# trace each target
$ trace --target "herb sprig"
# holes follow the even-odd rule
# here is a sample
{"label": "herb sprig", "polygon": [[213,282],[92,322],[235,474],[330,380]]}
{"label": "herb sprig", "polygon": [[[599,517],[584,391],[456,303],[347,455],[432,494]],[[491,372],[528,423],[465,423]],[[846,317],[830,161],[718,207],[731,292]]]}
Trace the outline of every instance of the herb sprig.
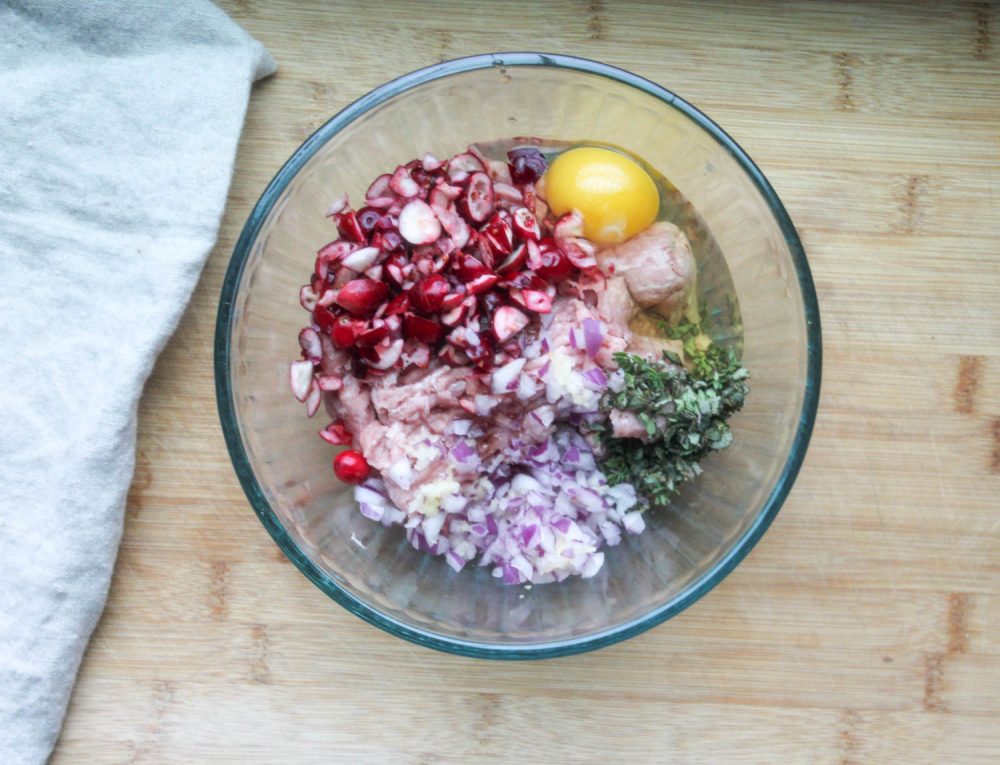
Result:
{"label": "herb sprig", "polygon": [[603,410],[619,410],[633,413],[646,430],[649,439],[614,438],[610,421],[606,419],[596,426],[598,437],[604,447],[603,470],[611,484],[630,482],[651,504],[662,505],[676,492],[680,483],[702,473],[698,462],[710,452],[727,448],[733,439],[726,420],[742,407],[749,390],[747,383],[748,375],[731,349],[724,349],[708,339],[699,323],[686,322],[665,329],[669,338],[683,340],[687,369],[675,354],[665,352],[663,361],[653,362],[636,355],[624,353],[614,354],[625,379],[617,391],[608,390],[600,403]]}

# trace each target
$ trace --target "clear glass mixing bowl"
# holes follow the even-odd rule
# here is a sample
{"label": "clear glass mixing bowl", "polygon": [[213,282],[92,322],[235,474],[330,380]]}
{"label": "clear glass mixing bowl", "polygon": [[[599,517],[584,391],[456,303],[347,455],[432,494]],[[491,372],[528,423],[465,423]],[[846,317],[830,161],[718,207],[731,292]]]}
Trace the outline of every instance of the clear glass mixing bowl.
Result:
{"label": "clear glass mixing bowl", "polygon": [[[578,58],[534,53],[505,53],[464,58],[420,70],[381,86],[337,114],[300,147],[264,191],[237,243],[222,289],[215,343],[216,386],[223,430],[237,474],[259,519],[295,565],[329,596],[358,616],[400,637],[441,650],[488,658],[543,658],[596,649],[644,631],[686,608],[719,582],[752,548],[776,515],[800,468],[813,426],[820,388],[821,346],[817,300],[802,246],[786,211],[762,173],[735,142],[702,113],[662,87],[620,69]],[[724,264],[700,276],[710,303],[725,281],[737,294],[743,327],[726,327],[726,312],[714,311],[715,332],[732,343],[742,338],[745,366],[751,370],[751,394],[744,410],[733,420],[734,445],[705,461],[705,474],[689,484],[668,509],[647,514],[648,530],[607,551],[606,565],[595,578],[526,588],[504,586],[483,567],[454,572],[443,561],[412,550],[399,529],[387,529],[362,517],[331,469],[332,449],[315,435],[326,421],[309,420],[288,390],[287,364],[298,355],[297,331],[309,321],[298,303],[299,286],[307,280],[317,249],[332,238],[332,225],[323,215],[336,194],[346,191],[359,200],[375,175],[426,152],[448,157],[472,142],[508,138],[514,134],[615,144],[639,155],[665,175],[693,205],[718,243]]]}

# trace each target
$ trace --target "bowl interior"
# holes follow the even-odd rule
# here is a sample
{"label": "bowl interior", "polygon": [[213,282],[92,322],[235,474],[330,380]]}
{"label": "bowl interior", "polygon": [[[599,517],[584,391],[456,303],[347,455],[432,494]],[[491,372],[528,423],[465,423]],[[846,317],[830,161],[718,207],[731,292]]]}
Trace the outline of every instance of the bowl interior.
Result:
{"label": "bowl interior", "polygon": [[[721,578],[762,533],[794,478],[809,436],[818,384],[818,319],[807,270],[792,227],[769,187],[739,150],[692,108],[650,84],[610,68],[577,60],[523,54],[458,61],[392,82],[345,110],[309,140],[275,179],[247,224],[224,287],[219,329],[219,392],[223,422],[239,476],[261,518],[297,564],[326,592],[357,613],[405,637],[459,652],[492,656],[548,655],[593,647],[642,629],[686,605]],[[324,214],[331,201],[344,190],[358,201],[374,176],[427,151],[445,157],[472,143],[517,135],[615,144],[637,154],[666,176],[691,203],[721,249],[721,257],[701,251],[700,289],[711,305],[714,331],[724,340],[743,343],[744,363],[751,371],[751,394],[744,410],[733,420],[734,445],[706,461],[704,475],[688,485],[670,507],[647,515],[647,532],[607,551],[607,564],[595,578],[529,588],[503,586],[484,568],[453,572],[443,561],[412,550],[400,532],[365,520],[329,468],[333,450],[316,436],[323,414],[310,421],[288,392],[287,364],[298,355],[297,331],[309,322],[296,297],[311,270],[316,250],[336,235]],[[722,309],[735,289],[740,311]]]}

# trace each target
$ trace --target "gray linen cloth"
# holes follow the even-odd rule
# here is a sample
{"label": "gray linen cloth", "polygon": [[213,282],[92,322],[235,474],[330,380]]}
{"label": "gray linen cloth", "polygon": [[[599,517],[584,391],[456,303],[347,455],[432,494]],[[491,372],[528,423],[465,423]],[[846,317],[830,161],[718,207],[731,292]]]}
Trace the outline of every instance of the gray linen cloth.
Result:
{"label": "gray linen cloth", "polygon": [[217,235],[252,82],[275,70],[268,52],[207,0],[81,0],[77,2],[0,0],[0,764],[25,765],[46,761],[56,740],[82,654],[103,608],[121,533],[126,496],[133,472],[137,401],[157,356],[177,324]]}

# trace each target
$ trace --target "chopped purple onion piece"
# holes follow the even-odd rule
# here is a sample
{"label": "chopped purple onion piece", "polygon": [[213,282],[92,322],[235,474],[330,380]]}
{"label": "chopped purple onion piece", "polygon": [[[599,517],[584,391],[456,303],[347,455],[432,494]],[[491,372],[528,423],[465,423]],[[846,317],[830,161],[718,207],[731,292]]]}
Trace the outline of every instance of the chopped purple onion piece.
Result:
{"label": "chopped purple onion piece", "polygon": [[586,348],[588,356],[592,359],[596,358],[604,339],[604,334],[602,324],[598,321],[588,317],[583,320],[583,329]]}

